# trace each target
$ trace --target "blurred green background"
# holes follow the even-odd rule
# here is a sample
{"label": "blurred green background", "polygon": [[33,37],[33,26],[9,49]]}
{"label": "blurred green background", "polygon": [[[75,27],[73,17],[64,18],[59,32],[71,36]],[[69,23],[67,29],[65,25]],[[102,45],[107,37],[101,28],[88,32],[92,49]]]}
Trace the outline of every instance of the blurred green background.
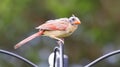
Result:
{"label": "blurred green background", "polygon": [[[107,53],[115,50],[120,49],[120,0],[0,0],[0,49],[4,49],[18,54],[30,60],[36,64],[40,67],[49,67],[47,59],[49,55],[53,50],[53,49],[56,45],[56,43],[53,39],[46,37],[39,37],[31,41],[25,45],[20,48],[16,50],[13,47],[14,45],[23,39],[38,31],[39,30],[35,30],[35,28],[46,21],[51,19],[55,19],[65,17],[69,17],[73,14],[78,17],[79,17],[82,23],[77,30],[72,36],[65,38],[65,52],[69,57],[69,67],[80,67],[83,65],[85,65],[99,57]],[[0,67],[30,67],[30,66],[23,62],[13,57],[7,56],[3,54],[0,54]],[[96,64],[95,67],[120,67],[120,55],[116,55]]]}

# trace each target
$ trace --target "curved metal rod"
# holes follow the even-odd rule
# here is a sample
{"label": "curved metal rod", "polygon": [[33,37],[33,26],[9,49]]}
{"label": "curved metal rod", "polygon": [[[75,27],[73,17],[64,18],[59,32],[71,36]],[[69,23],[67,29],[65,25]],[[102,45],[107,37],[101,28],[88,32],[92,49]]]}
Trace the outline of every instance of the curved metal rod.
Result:
{"label": "curved metal rod", "polygon": [[26,59],[21,56],[11,52],[4,50],[0,49],[0,53],[1,53],[14,57],[19,59],[25,62],[33,67],[39,67],[30,61]]}
{"label": "curved metal rod", "polygon": [[57,62],[56,59],[57,55],[56,57],[57,53],[58,50],[59,52],[59,49],[60,48],[56,47],[54,49],[54,60],[53,67],[55,67],[55,63]]}
{"label": "curved metal rod", "polygon": [[111,52],[102,56],[90,63],[83,67],[90,67],[103,60],[109,57],[120,53],[120,50],[116,50],[116,51]]}

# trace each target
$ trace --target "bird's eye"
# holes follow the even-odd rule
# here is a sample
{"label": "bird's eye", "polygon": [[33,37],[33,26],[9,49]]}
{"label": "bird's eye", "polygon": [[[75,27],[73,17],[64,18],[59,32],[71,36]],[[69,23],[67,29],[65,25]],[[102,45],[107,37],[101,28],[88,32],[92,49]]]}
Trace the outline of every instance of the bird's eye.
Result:
{"label": "bird's eye", "polygon": [[75,21],[75,18],[70,19],[73,21]]}
{"label": "bird's eye", "polygon": [[72,17],[68,20],[72,23],[77,20],[73,17]]}

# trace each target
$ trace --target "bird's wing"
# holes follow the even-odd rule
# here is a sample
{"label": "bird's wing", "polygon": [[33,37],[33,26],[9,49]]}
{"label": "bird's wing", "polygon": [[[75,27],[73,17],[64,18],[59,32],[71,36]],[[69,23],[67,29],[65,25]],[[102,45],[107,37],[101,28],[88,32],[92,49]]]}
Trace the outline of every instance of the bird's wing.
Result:
{"label": "bird's wing", "polygon": [[68,28],[69,23],[67,18],[60,18],[62,19],[50,20],[43,24],[37,27],[36,28],[36,29],[49,30],[66,30],[67,26]]}

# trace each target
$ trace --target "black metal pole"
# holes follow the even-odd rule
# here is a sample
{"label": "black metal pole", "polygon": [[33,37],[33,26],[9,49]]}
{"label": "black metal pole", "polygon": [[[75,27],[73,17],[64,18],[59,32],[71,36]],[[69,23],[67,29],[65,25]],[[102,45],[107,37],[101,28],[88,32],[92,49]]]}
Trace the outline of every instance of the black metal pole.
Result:
{"label": "black metal pole", "polygon": [[33,67],[39,67],[36,65],[30,61],[26,59],[21,56],[11,52],[4,50],[0,49],[0,53],[6,54],[11,56],[14,57],[15,57],[25,62]]}
{"label": "black metal pole", "polygon": [[64,61],[63,56],[64,52],[63,54],[64,50],[63,51],[64,44],[60,41],[58,41],[59,47],[59,52],[60,58],[59,56],[59,61],[60,65],[59,63],[60,67],[64,67]]}
{"label": "black metal pole", "polygon": [[83,67],[90,67],[103,60],[109,57],[120,53],[120,50],[116,50],[116,51],[111,52],[102,56],[90,63]]}
{"label": "black metal pole", "polygon": [[68,67],[68,56],[66,55],[64,55],[64,46],[63,42],[59,41],[57,41],[57,44],[60,45],[54,48],[54,52],[51,53],[48,59],[49,65],[49,67]]}

